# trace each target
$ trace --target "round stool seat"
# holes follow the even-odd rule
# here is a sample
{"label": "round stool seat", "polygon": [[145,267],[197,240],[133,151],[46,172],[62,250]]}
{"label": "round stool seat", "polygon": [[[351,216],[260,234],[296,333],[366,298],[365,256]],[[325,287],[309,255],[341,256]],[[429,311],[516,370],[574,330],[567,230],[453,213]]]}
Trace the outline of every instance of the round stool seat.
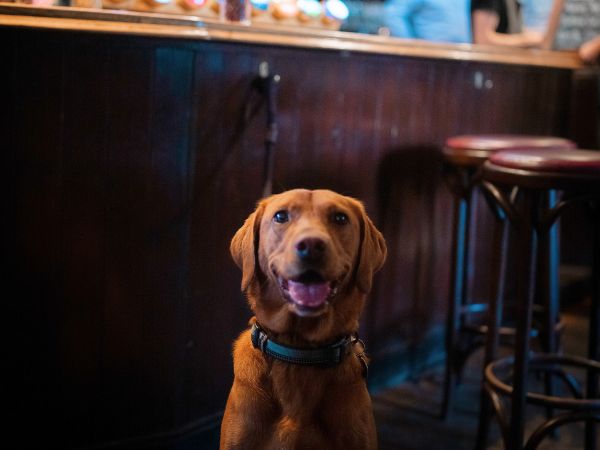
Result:
{"label": "round stool seat", "polygon": [[596,189],[600,187],[600,151],[573,149],[568,150],[552,148],[535,150],[527,149],[503,150],[490,155],[489,159],[484,165],[484,172],[488,179],[497,182],[537,189],[575,189],[583,187]]}
{"label": "round stool seat", "polygon": [[538,136],[516,135],[462,135],[448,138],[443,153],[445,158],[454,164],[462,166],[478,166],[484,163],[496,151],[528,148],[532,149],[565,148],[576,148],[576,144],[570,140],[556,137]]}

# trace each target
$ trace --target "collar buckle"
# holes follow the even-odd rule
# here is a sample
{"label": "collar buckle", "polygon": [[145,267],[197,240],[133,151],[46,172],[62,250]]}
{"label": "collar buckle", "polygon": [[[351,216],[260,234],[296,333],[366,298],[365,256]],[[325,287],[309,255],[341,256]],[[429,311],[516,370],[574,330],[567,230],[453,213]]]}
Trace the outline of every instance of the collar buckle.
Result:
{"label": "collar buckle", "polygon": [[253,347],[258,349],[265,353],[265,349],[268,338],[266,334],[256,323],[253,323],[251,331],[251,338]]}

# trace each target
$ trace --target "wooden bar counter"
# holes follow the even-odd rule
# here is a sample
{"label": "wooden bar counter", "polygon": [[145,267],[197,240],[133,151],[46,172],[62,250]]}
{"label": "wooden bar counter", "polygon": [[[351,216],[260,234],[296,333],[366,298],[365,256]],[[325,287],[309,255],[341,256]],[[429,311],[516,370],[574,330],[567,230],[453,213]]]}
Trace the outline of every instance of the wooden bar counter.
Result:
{"label": "wooden bar counter", "polygon": [[[373,357],[373,390],[387,382],[385,367],[397,376],[443,358],[443,320],[448,287],[451,200],[442,182],[439,148],[447,136],[462,133],[529,133],[579,138],[593,134],[576,115],[589,103],[575,99],[580,62],[575,54],[528,50],[509,51],[465,45],[445,45],[304,28],[229,25],[191,17],[55,8],[48,9],[2,4],[0,8],[0,132],[7,185],[3,211],[10,298],[4,299],[17,328],[11,350],[23,388],[16,392],[22,448],[194,448],[213,448],[232,375],[230,345],[251,316],[239,291],[240,273],[229,257],[229,240],[262,195],[266,111],[253,85],[262,61],[280,76],[278,103],[279,138],[275,148],[274,190],[326,187],[361,199],[387,239],[390,252],[385,269],[379,274],[364,317],[362,334]],[[484,276],[470,287],[475,296],[488,294]],[[478,234],[473,259],[485,255],[485,235]]]}

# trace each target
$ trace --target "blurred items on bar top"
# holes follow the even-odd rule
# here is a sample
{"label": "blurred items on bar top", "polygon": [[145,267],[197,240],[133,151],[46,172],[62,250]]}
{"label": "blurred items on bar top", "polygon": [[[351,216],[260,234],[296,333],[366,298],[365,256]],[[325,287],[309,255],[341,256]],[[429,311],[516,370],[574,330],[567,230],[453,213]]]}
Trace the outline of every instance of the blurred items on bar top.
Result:
{"label": "blurred items on bar top", "polygon": [[60,0],[1,0],[11,3],[16,3],[25,4],[42,7],[52,6],[63,5],[62,1]]}
{"label": "blurred items on bar top", "polygon": [[221,21],[236,22],[247,24],[250,24],[251,5],[249,0],[223,0],[218,4],[219,8],[219,17]]}
{"label": "blurred items on bar top", "polygon": [[293,26],[304,26],[339,30],[344,22],[349,18],[349,8],[343,0],[17,0],[16,3],[29,4],[39,6],[69,6],[83,8],[96,8],[167,14],[180,14],[197,16],[202,18],[249,24],[254,23],[269,23]]}
{"label": "blurred items on bar top", "polygon": [[95,8],[100,9],[103,7],[102,2],[102,0],[71,0],[69,5],[74,7],[81,8]]}

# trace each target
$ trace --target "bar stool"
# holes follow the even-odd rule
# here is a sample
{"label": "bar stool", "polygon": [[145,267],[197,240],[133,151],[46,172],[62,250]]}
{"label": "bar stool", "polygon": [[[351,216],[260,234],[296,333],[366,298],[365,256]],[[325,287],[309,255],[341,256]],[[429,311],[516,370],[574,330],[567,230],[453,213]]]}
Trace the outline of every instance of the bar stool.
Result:
{"label": "bar stool", "polygon": [[[542,149],[549,148],[575,148],[576,144],[570,140],[554,137],[517,135],[462,135],[448,138],[443,149],[446,177],[454,199],[454,235],[452,246],[451,290],[448,305],[445,345],[447,354],[443,386],[441,417],[446,419],[452,399],[453,390],[467,357],[479,345],[470,345],[465,351],[461,350],[460,340],[467,336],[484,336],[486,327],[472,327],[465,321],[465,317],[471,314],[484,312],[487,308],[487,304],[469,304],[466,293],[468,266],[468,238],[469,234],[472,196],[476,183],[478,171],[490,155],[498,151],[522,148]],[[501,277],[493,278],[496,284],[491,291],[503,296],[503,272]],[[499,227],[494,227],[494,251],[500,251],[501,236]],[[551,245],[558,247],[558,239],[556,233],[551,234]],[[550,271],[558,271],[556,264]],[[502,330],[508,333],[512,330]],[[498,261],[497,254],[494,260]]]}
{"label": "bar stool", "polygon": [[[524,149],[494,153],[482,167],[482,185],[504,211],[516,234],[518,251],[515,257],[517,298],[516,337],[514,356],[493,361],[485,367],[484,388],[489,395],[499,422],[505,447],[511,450],[537,448],[544,438],[564,424],[582,421],[586,422],[585,445],[587,450],[597,450],[596,423],[600,422],[600,229],[600,152],[585,150],[543,150],[533,151]],[[594,220],[592,286],[592,298],[587,358],[555,353],[530,354],[530,336],[536,265],[537,245],[541,238],[563,212],[576,202],[588,204]],[[531,370],[546,371],[562,380],[573,394],[574,398],[544,395],[528,391],[527,376]],[[524,427],[527,403],[565,411],[547,420],[535,430],[524,444]],[[562,370],[562,366],[583,368],[586,372],[586,396],[582,394],[572,376]],[[496,304],[490,307],[488,318],[488,334],[497,335],[499,324]],[[549,207],[542,201],[547,190],[560,190],[564,194],[556,205]],[[517,187],[519,202],[507,197],[502,187]],[[502,397],[511,398],[510,415],[504,407]],[[502,378],[512,371],[512,386]]]}

